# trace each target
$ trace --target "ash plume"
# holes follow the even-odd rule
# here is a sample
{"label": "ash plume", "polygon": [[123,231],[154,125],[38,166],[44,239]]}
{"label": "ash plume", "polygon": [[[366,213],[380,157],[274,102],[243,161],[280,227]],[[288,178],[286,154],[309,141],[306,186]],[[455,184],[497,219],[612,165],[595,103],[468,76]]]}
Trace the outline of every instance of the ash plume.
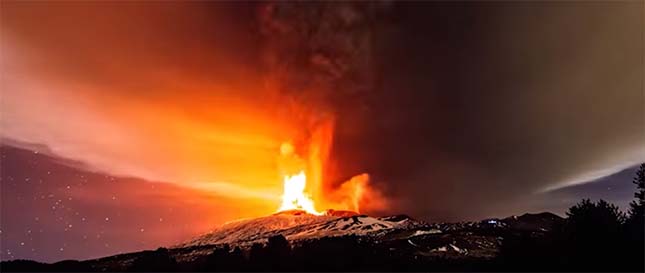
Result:
{"label": "ash plume", "polygon": [[[338,112],[339,102],[359,107],[363,104],[363,100],[372,90],[374,85],[372,38],[376,26],[375,22],[387,12],[388,2],[289,2],[279,1],[260,6],[258,15],[261,32],[264,38],[265,48],[263,52],[267,88],[276,95],[278,100],[285,100],[285,114],[294,117],[303,125],[302,139],[310,145],[304,149],[310,154],[313,177],[326,176],[320,181],[314,181],[314,194],[319,198],[339,202],[357,210],[359,207],[357,197],[362,195],[382,198],[377,189],[372,189],[368,184],[368,174],[360,174],[346,181],[330,181],[328,176],[330,168],[329,158],[333,143],[334,128]],[[356,189],[352,193],[348,193],[349,184]],[[376,207],[382,202],[368,202]]]}
{"label": "ash plume", "polygon": [[[275,212],[281,187],[275,160],[282,142],[292,140],[299,156],[312,163],[309,171],[323,179],[311,178],[321,191],[344,192],[331,201],[353,204],[347,188],[357,189],[369,176],[369,189],[376,189],[388,202],[384,214],[403,212],[427,220],[462,220],[546,210],[562,212],[577,200],[569,196],[550,203],[552,190],[586,183],[645,161],[642,48],[643,18],[641,2],[570,3],[501,2],[493,3],[401,2],[175,2],[38,2],[4,1],[1,10],[0,136],[3,145],[44,144],[52,154],[78,162],[90,170],[171,183],[223,196],[262,197],[263,208],[247,213],[259,215]],[[631,190],[629,181],[622,190]]]}

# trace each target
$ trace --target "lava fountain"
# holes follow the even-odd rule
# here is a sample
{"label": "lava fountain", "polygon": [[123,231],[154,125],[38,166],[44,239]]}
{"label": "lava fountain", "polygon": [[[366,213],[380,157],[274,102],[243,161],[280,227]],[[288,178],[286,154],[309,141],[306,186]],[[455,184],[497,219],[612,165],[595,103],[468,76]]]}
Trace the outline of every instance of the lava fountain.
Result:
{"label": "lava fountain", "polygon": [[306,175],[304,171],[301,171],[300,173],[290,176],[284,176],[284,192],[282,196],[282,204],[278,211],[295,210],[303,210],[310,214],[319,215],[324,214],[316,211],[313,200],[309,196],[305,191],[306,183]]}
{"label": "lava fountain", "polygon": [[[307,177],[302,165],[300,158],[295,155],[293,146],[289,143],[283,143],[280,148],[281,154],[283,161],[282,167],[284,172],[285,172],[283,180],[283,187],[282,202],[278,211],[295,210],[303,210],[310,214],[319,215],[324,214],[315,210],[314,202],[306,191],[307,181]],[[296,169],[296,174],[289,174],[287,173],[295,171]]]}
{"label": "lava fountain", "polygon": [[[329,209],[350,211],[360,213],[359,209],[377,210],[386,208],[387,201],[378,189],[371,187],[369,174],[365,173],[356,175],[341,183],[325,179],[325,166],[328,162],[333,136],[333,122],[328,122],[316,127],[306,141],[299,143],[299,153],[291,142],[285,142],[281,144],[278,159],[278,166],[283,182],[283,192],[278,212],[290,210],[300,210],[315,215],[322,215]],[[315,208],[325,208],[320,211]],[[301,154],[306,155],[301,158]]]}

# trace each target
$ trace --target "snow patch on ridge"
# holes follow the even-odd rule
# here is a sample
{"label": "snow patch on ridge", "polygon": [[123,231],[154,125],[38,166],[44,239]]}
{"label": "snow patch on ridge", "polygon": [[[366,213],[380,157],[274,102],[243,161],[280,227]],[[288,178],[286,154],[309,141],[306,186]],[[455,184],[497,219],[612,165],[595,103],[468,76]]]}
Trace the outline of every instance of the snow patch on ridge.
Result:
{"label": "snow patch on ridge", "polygon": [[184,247],[223,244],[234,244],[243,246],[258,242],[262,242],[272,236],[279,235],[285,236],[288,240],[293,241],[349,235],[376,235],[399,229],[403,229],[422,225],[406,216],[399,216],[379,218],[364,215],[338,216],[328,214],[319,216],[295,211],[291,211],[258,218],[229,222],[211,232],[174,247]]}

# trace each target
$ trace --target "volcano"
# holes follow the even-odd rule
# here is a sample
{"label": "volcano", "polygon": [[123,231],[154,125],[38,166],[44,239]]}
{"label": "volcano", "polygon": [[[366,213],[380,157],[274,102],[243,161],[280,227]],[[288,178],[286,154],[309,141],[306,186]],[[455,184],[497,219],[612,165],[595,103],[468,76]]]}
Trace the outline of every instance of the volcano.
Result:
{"label": "volcano", "polygon": [[[473,222],[443,223],[428,223],[414,219],[406,215],[375,217],[348,211],[328,210],[317,216],[302,210],[289,210],[262,217],[229,222],[205,234],[176,245],[154,250],[122,254],[103,258],[83,261],[67,261],[51,264],[44,264],[28,261],[3,262],[3,269],[10,271],[20,270],[39,271],[198,271],[264,271],[268,270],[329,271],[358,271],[362,270],[397,271],[419,271],[430,268],[437,270],[498,270],[510,268],[505,260],[510,255],[528,250],[549,253],[544,249],[540,249],[539,243],[552,240],[551,230],[561,224],[565,219],[550,213],[528,214],[500,219],[496,218]],[[527,240],[536,244],[526,244]]]}
{"label": "volcano", "polygon": [[245,219],[227,223],[211,232],[179,245],[175,246],[181,248],[210,245],[229,244],[243,247],[262,242],[273,236],[281,235],[293,243],[325,237],[335,237],[353,235],[376,237],[398,230],[405,230],[426,225],[405,215],[389,217],[372,217],[349,211],[339,211],[331,210],[325,211],[323,215],[314,215],[302,210],[290,210],[276,213],[269,216],[251,219]]}

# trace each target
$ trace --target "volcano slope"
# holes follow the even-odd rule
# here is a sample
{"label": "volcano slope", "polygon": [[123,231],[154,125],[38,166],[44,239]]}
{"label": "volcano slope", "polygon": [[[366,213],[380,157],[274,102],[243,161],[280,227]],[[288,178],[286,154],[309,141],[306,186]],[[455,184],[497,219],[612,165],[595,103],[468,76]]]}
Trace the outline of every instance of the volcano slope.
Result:
{"label": "volcano slope", "polygon": [[[582,265],[563,259],[566,248],[560,247],[558,231],[566,220],[551,213],[527,214],[500,219],[487,219],[479,222],[437,223],[431,224],[415,220],[405,215],[382,217],[372,217],[345,211],[329,211],[320,217],[300,211],[287,211],[264,217],[230,222],[208,233],[181,244],[156,250],[122,254],[98,259],[82,261],[67,261],[51,264],[45,264],[29,261],[2,262],[2,271],[247,271],[505,271],[565,271],[590,269]],[[614,265],[613,270],[622,270]]]}

